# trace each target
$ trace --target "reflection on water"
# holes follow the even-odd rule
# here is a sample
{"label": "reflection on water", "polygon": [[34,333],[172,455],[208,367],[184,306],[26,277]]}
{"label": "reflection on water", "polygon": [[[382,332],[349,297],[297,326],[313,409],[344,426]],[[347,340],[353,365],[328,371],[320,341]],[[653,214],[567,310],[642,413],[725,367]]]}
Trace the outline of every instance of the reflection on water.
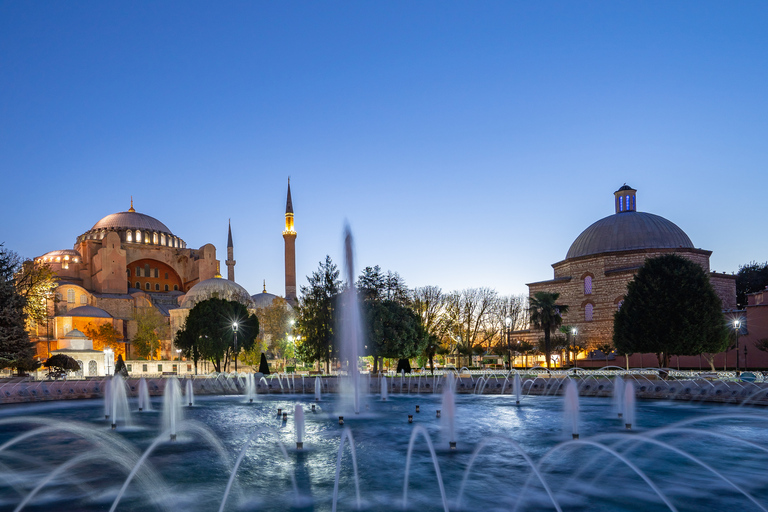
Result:
{"label": "reflection on water", "polygon": [[[450,510],[556,510],[601,511],[763,509],[768,501],[764,462],[768,454],[768,417],[763,410],[726,406],[660,402],[638,402],[632,432],[627,432],[608,399],[580,397],[579,441],[570,441],[563,431],[563,397],[523,397],[518,407],[513,396],[455,396],[457,451],[449,450],[435,411],[441,408],[440,395],[390,395],[386,402],[369,396],[369,409],[355,415],[338,411],[335,395],[325,395],[319,403],[311,396],[257,396],[253,404],[243,403],[242,397],[197,397],[193,408],[185,408],[176,443],[164,440],[147,456],[116,510],[184,510],[189,512],[219,510],[235,460],[243,453],[225,510],[331,510],[341,432],[337,417],[342,414],[354,437],[363,510],[401,509],[407,449],[415,424],[424,427],[433,442]],[[155,399],[152,412],[138,412],[138,403],[132,400],[133,426],[112,432],[100,400],[6,406],[0,410],[0,510],[13,510],[31,493],[35,494],[23,510],[109,510],[126,478],[146,450],[162,432],[161,402]],[[417,439],[410,467],[407,509],[421,511],[444,510],[432,458],[423,439]],[[338,510],[356,509],[356,496],[350,449],[345,447],[341,461]],[[304,407],[304,449],[297,452],[293,410],[298,403]],[[522,450],[539,469],[546,488],[518,450]],[[458,504],[459,493],[471,459],[473,463]],[[290,412],[286,422],[277,415],[277,408]],[[482,450],[474,457],[473,451],[483,442]],[[295,496],[293,478],[300,497]]]}

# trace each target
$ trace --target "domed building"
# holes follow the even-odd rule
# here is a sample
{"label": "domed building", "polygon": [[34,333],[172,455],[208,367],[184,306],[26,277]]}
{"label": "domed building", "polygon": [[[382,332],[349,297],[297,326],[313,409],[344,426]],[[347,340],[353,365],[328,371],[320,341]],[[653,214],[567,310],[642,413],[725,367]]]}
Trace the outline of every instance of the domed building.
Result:
{"label": "domed building", "polygon": [[[206,244],[198,249],[191,249],[161,221],[135,210],[131,200],[131,207],[126,211],[110,214],[96,222],[89,230],[77,237],[73,249],[51,251],[34,259],[50,265],[60,279],[49,307],[50,318],[46,325],[35,326],[34,337],[46,339],[43,355],[38,343],[39,356],[47,357],[51,340],[63,340],[64,335],[74,329],[84,329],[90,324],[93,328],[108,322],[121,334],[124,340],[130,340],[136,332],[134,313],[138,308],[155,308],[168,318],[170,309],[178,307],[177,298],[187,292],[199,282],[213,278],[217,273],[219,263],[216,257],[216,248],[211,244]],[[130,346],[126,346],[124,357],[131,358]]]}
{"label": "domed building", "polygon": [[178,298],[180,306],[178,308],[170,310],[171,336],[172,340],[175,336],[177,331],[183,329],[187,318],[191,309],[198,303],[213,298],[239,302],[247,307],[250,313],[256,308],[247,290],[235,282],[218,276],[202,281],[195,285],[184,295]]}
{"label": "domed building", "polygon": [[[709,274],[711,282],[722,301],[724,309],[736,308],[735,276],[711,272],[709,262],[711,251],[696,248],[685,232],[671,221],[657,215],[636,211],[637,191],[626,184],[614,193],[615,213],[592,224],[581,233],[571,245],[564,260],[553,264],[554,279],[528,284],[530,297],[541,291],[560,294],[558,302],[569,306],[568,312],[563,315],[563,324],[576,327],[578,343],[591,349],[605,343],[612,344],[614,312],[621,307],[629,283],[646,259],[670,253],[676,253],[697,263]],[[532,331],[528,335],[533,341],[544,334],[540,332]]]}

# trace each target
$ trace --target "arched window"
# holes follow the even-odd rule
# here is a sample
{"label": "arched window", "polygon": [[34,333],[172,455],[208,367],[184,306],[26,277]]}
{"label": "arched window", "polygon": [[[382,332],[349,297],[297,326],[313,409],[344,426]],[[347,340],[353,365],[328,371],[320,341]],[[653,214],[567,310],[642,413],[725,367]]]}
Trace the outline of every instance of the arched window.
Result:
{"label": "arched window", "polygon": [[158,235],[155,231],[155,233],[153,233],[153,244],[158,244]]}
{"label": "arched window", "polygon": [[78,363],[79,367],[79,368],[75,373],[76,376],[80,378],[83,376],[83,361],[79,360],[75,361]]}
{"label": "arched window", "polygon": [[98,369],[97,362],[93,360],[90,360],[88,364],[88,375],[91,376],[97,376],[98,372]]}
{"label": "arched window", "polygon": [[135,284],[135,288],[138,289],[142,288],[141,287],[140,282],[137,281]]}
{"label": "arched window", "polygon": [[161,284],[157,283],[155,285],[155,290],[158,291],[160,290],[160,285]]}
{"label": "arched window", "polygon": [[161,234],[160,237],[160,245],[166,245],[166,239],[165,234]]}
{"label": "arched window", "polygon": [[127,276],[129,279],[131,276],[131,272],[129,268],[127,270],[126,268]]}
{"label": "arched window", "polygon": [[133,240],[133,234],[131,230],[128,230],[126,233],[126,241],[128,242],[132,242]]}
{"label": "arched window", "polygon": [[68,289],[67,292],[67,302],[70,303],[74,303],[75,301],[75,290],[73,289]]}
{"label": "arched window", "polygon": [[145,288],[146,290],[150,290],[150,283],[148,282],[146,283],[145,284]]}
{"label": "arched window", "polygon": [[87,297],[85,294],[81,294],[80,297],[80,304],[84,304],[83,305],[87,304]]}
{"label": "arched window", "polygon": [[585,306],[585,321],[589,321],[588,322],[593,320],[593,305],[590,303]]}
{"label": "arched window", "polygon": [[174,284],[173,289],[175,290],[173,291],[178,291],[178,285]]}
{"label": "arched window", "polygon": [[165,292],[169,291],[169,285],[165,284],[164,287],[164,291],[167,291]]}
{"label": "arched window", "polygon": [[592,277],[587,275],[584,279],[584,294],[592,294]]}

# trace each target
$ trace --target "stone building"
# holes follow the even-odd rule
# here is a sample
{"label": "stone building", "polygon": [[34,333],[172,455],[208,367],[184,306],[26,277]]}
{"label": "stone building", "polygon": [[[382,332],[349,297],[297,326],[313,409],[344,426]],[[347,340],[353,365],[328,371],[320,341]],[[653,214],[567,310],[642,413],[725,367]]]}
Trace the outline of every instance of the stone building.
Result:
{"label": "stone building", "polygon": [[[621,306],[629,283],[646,259],[673,252],[699,264],[710,275],[710,280],[723,304],[723,309],[734,309],[736,304],[735,276],[710,271],[709,260],[712,251],[696,248],[685,232],[672,222],[654,214],[637,211],[637,191],[626,185],[614,193],[615,213],[594,223],[582,232],[571,245],[564,260],[553,264],[554,279],[528,284],[530,297],[541,291],[560,293],[559,303],[569,305],[568,312],[563,315],[563,324],[576,327],[579,343],[589,348],[605,343],[612,344],[614,314]],[[532,331],[517,336],[532,341],[537,340],[544,333]]]}
{"label": "stone building", "polygon": [[[254,304],[247,290],[235,282],[235,260],[231,225],[228,230],[227,259],[228,280],[220,277],[215,245],[208,243],[197,249],[188,248],[186,242],[156,218],[136,211],[131,200],[131,207],[126,211],[110,214],[96,222],[90,229],[76,238],[74,249],[56,250],[37,257],[35,261],[49,264],[59,278],[58,285],[49,301],[47,322],[31,325],[31,338],[37,345],[37,358],[46,359],[61,344],[66,345],[65,335],[74,330],[82,330],[108,323],[115,328],[126,342],[123,349],[117,350],[127,359],[134,357],[129,343],[136,333],[135,312],[143,308],[154,308],[168,319],[171,329],[171,338],[163,341],[163,358],[175,357],[171,341],[176,331],[182,327],[190,309],[199,301],[212,297],[240,300],[251,310]],[[296,232],[293,226],[293,210],[289,181],[287,195],[284,237],[285,241],[286,299],[293,302],[296,298],[295,247]]]}

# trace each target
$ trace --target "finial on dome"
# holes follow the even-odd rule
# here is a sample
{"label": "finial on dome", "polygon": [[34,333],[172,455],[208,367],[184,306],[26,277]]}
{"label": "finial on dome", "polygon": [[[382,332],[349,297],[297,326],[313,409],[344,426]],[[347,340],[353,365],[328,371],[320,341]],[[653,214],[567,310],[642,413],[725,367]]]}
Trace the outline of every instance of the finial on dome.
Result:
{"label": "finial on dome", "polygon": [[129,212],[135,212],[135,210],[133,206],[133,200],[131,195],[130,203],[130,207],[128,211]]}
{"label": "finial on dome", "polygon": [[220,273],[220,263],[217,261],[216,269],[215,278],[222,278],[221,274]]}
{"label": "finial on dome", "polygon": [[263,284],[263,293],[267,293],[265,281],[264,279]]}

